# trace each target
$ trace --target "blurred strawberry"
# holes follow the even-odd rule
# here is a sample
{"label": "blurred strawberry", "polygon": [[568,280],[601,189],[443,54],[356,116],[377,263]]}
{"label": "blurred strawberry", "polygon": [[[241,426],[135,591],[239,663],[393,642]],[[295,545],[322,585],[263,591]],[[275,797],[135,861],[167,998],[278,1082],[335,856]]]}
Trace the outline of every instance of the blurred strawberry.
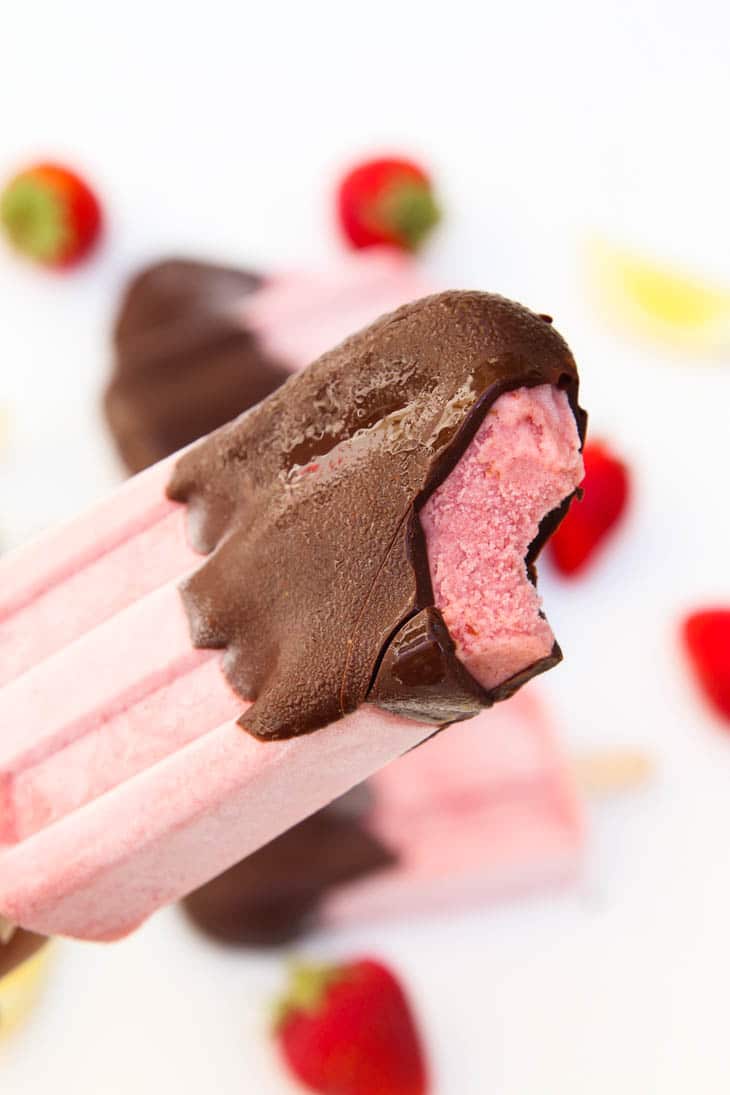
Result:
{"label": "blurred strawberry", "polygon": [[715,608],[697,611],[687,616],[682,625],[682,635],[697,681],[717,713],[730,723],[730,608]]}
{"label": "blurred strawberry", "polygon": [[357,249],[380,245],[391,245],[407,251],[416,251],[440,219],[440,212],[435,200],[429,175],[418,165],[406,159],[381,158],[362,163],[350,171],[340,183],[337,196],[339,217],[342,229],[349,242]]}
{"label": "blurred strawberry", "polygon": [[295,1077],[309,1089],[322,1095],[424,1095],[427,1091],[426,1067],[418,1035],[408,1002],[398,981],[384,965],[369,959],[363,959],[339,966],[298,966],[293,970],[287,994],[278,1006],[275,1033],[281,1053]]}
{"label": "blurred strawberry", "polygon": [[630,490],[630,478],[627,466],[601,440],[587,443],[584,449],[585,476],[582,483],[583,499],[574,499],[566,516],[548,542],[548,551],[555,566],[565,576],[575,575],[583,571],[607,536],[620,520],[626,508]]}
{"label": "blurred strawberry", "polygon": [[42,162],[19,173],[6,186],[0,196],[0,221],[16,250],[41,264],[53,267],[68,267],[80,261],[94,245],[101,229],[101,211],[96,196],[78,175],[61,165]]}

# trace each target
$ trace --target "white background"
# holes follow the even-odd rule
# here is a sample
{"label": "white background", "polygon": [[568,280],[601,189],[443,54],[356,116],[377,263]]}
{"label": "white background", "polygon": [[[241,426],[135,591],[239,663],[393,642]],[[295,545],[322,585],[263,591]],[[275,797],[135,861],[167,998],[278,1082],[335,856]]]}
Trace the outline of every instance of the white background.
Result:
{"label": "white background", "polygon": [[[307,944],[307,951],[325,956],[373,951],[395,962],[413,992],[432,1058],[437,1095],[613,1095],[620,1092],[721,1094],[730,1088],[726,995],[730,974],[730,744],[689,686],[675,638],[682,609],[704,599],[729,598],[727,484],[730,371],[627,340],[599,325],[582,283],[579,245],[595,231],[730,281],[729,16],[718,0],[595,5],[584,2],[490,4],[151,4],[118,4],[14,4],[2,17],[0,167],[4,172],[42,154],[68,159],[94,178],[110,215],[107,243],[95,263],[65,281],[27,270],[4,254],[0,258],[0,404],[10,411],[10,439],[0,470],[0,526],[11,543],[95,498],[118,474],[96,413],[107,364],[106,329],[120,281],[140,261],[172,250],[264,267],[325,265],[339,255],[327,187],[349,157],[384,149],[415,153],[431,164],[441,183],[447,222],[424,260],[436,282],[498,290],[554,315],[580,362],[594,432],[609,435],[636,470],[636,505],[620,536],[587,580],[567,586],[545,573],[542,587],[567,660],[545,683],[566,737],[574,743],[625,741],[654,751],[660,772],[647,792],[594,806],[587,876],[575,892],[460,915],[450,921],[379,925]],[[281,956],[234,954],[195,941],[173,909],[115,948],[64,945],[44,1001],[22,1033],[0,1051],[1,1091],[85,1095],[158,1092],[272,1095],[289,1091],[262,1038],[266,1000],[281,978]]]}

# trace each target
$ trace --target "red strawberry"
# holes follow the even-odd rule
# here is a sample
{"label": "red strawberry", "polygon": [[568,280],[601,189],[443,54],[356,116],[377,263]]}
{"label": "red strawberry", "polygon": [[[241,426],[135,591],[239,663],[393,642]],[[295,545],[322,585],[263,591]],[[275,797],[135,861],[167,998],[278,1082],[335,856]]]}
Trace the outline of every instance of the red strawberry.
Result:
{"label": "red strawberry", "polygon": [[566,516],[548,543],[548,551],[556,568],[567,576],[576,574],[584,569],[607,535],[619,521],[626,507],[629,498],[630,480],[627,466],[602,441],[592,441],[584,447],[585,476],[582,483],[583,499],[574,499]]}
{"label": "red strawberry", "polygon": [[730,722],[730,608],[716,608],[694,612],[685,619],[682,628],[682,635],[698,682],[718,714]]}
{"label": "red strawberry", "polygon": [[339,967],[298,966],[293,970],[288,993],[278,1007],[275,1032],[281,1052],[295,1077],[309,1089],[322,1095],[425,1095],[427,1088],[426,1067],[414,1020],[402,988],[391,972],[380,963],[369,959],[361,959]]}
{"label": "red strawberry", "polygon": [[338,191],[338,209],[341,226],[346,237],[356,249],[377,245],[391,245],[409,251],[416,250],[441,217],[429,177],[421,167],[411,161],[403,159],[382,158],[362,163],[351,170],[340,183]]}
{"label": "red strawberry", "polygon": [[87,254],[97,239],[101,225],[101,212],[96,196],[78,175],[61,165],[42,163],[22,171],[7,184],[0,197],[0,220],[14,247],[23,254],[44,265],[56,267],[65,267],[74,264]]}

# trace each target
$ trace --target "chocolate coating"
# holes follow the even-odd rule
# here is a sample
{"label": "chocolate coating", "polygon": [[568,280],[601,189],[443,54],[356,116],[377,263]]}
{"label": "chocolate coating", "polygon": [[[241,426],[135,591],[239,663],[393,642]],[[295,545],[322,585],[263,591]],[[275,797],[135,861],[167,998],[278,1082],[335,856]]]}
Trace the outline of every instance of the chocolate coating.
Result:
{"label": "chocolate coating", "polygon": [[114,369],[104,397],[105,414],[122,459],[131,472],[137,472],[225,424],[267,396],[290,375],[284,366],[266,356],[253,333],[247,331],[234,311],[245,296],[259,288],[262,279],[245,271],[185,260],[171,259],[151,265],[135,276],[125,290],[113,331]]}
{"label": "chocolate coating", "polygon": [[477,714],[483,705],[482,690],[455,656],[455,648],[440,612],[434,606],[428,606],[406,621],[387,648],[376,673],[371,691],[377,695],[379,706],[398,714],[403,712],[405,696],[410,716],[420,721],[445,724]]}
{"label": "chocolate coating", "polygon": [[[415,719],[431,718],[437,726],[463,718],[505,696],[505,686],[486,692],[461,665],[437,613],[423,617],[430,677],[428,685],[402,661],[413,667],[413,618],[435,606],[418,510],[459,459],[494,401],[507,390],[553,383],[567,392],[582,438],[586,419],[578,405],[578,372],[566,343],[550,324],[521,306],[492,294],[448,291],[407,305],[331,350],[248,413],[201,442],[179,459],[167,491],[171,498],[188,504],[192,543],[209,557],[181,588],[195,646],[225,649],[223,668],[237,694],[254,701],[239,722],[260,739],[284,738],[313,731],[341,718],[367,701]],[[506,694],[560,656],[558,650],[507,685]],[[526,560],[530,568],[553,522],[548,517]]]}
{"label": "chocolate coating", "polygon": [[274,840],[190,895],[182,903],[188,917],[205,934],[222,942],[257,946],[272,946],[290,941],[316,925],[318,907],[326,893],[335,887],[390,865],[395,858],[363,825],[371,802],[366,786],[362,785]]}

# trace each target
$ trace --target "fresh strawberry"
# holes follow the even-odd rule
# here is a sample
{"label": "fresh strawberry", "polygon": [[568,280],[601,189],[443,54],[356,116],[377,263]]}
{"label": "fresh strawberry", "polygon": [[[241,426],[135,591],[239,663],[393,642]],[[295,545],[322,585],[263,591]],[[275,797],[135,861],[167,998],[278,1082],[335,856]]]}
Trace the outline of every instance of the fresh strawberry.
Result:
{"label": "fresh strawberry", "polygon": [[277,1008],[275,1034],[281,1053],[295,1077],[309,1089],[322,1095],[425,1095],[428,1088],[425,1061],[411,1010],[400,984],[389,970],[377,961],[362,959],[338,966],[298,966],[293,969],[288,992]]}
{"label": "fresh strawberry", "polygon": [[683,621],[682,634],[696,677],[706,696],[718,714],[730,723],[730,608],[711,608],[692,613]]}
{"label": "fresh strawberry", "polygon": [[7,184],[0,197],[0,220],[13,246],[20,252],[41,264],[54,267],[68,267],[81,260],[90,250],[98,237],[101,226],[101,211],[96,196],[77,174],[59,164],[41,163],[22,171]]}
{"label": "fresh strawberry", "polygon": [[584,569],[606,537],[619,521],[628,503],[630,487],[630,479],[627,467],[603,441],[592,441],[584,447],[585,476],[582,483],[583,497],[573,501],[566,516],[548,542],[548,551],[556,568],[567,576],[576,575]]}
{"label": "fresh strawberry", "polygon": [[391,245],[407,251],[416,250],[441,217],[436,203],[430,178],[422,168],[413,162],[405,159],[383,158],[363,163],[350,170],[339,185],[337,200],[340,224],[345,235],[351,244],[358,249],[378,245]]}

